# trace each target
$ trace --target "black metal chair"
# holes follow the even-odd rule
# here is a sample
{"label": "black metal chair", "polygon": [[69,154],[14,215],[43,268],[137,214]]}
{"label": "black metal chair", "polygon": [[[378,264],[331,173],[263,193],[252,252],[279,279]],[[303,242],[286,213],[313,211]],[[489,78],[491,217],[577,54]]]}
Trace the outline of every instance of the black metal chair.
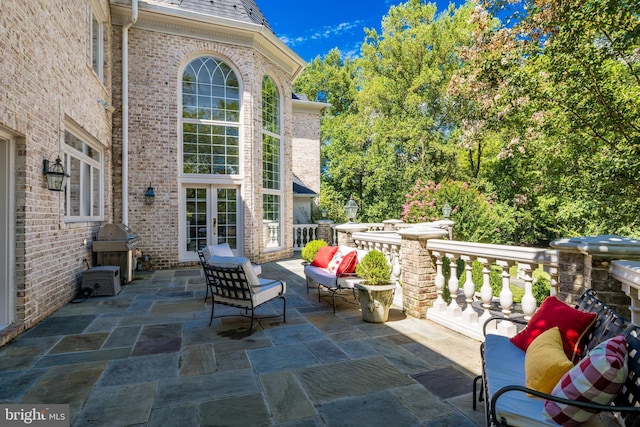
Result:
{"label": "black metal chair", "polygon": [[215,279],[212,275],[207,272],[206,265],[206,261],[205,256],[202,250],[198,250],[197,252],[199,259],[200,264],[201,264],[206,281],[206,292],[204,301],[206,302],[207,298],[209,297],[209,293],[213,294],[213,290],[215,286]]}
{"label": "black metal chair", "polygon": [[[261,278],[257,276],[249,260],[243,257],[212,257],[204,266],[207,275],[215,285],[211,287],[212,295],[212,305],[210,321],[211,326],[214,316],[215,305],[220,304],[243,309],[245,317],[250,310],[251,314],[249,330],[249,336],[253,327],[256,308],[277,298],[282,299],[283,303],[282,318],[286,324],[286,283],[283,281]],[[264,318],[271,317],[279,317],[280,315],[274,316],[264,316]]]}

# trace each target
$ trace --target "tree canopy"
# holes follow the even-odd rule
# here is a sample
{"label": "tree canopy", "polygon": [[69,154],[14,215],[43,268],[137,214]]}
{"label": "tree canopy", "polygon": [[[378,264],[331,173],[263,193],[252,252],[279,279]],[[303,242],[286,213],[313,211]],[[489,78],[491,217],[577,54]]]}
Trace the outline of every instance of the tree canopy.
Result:
{"label": "tree canopy", "polygon": [[[505,243],[542,244],[556,237],[613,233],[639,237],[640,175],[640,0],[486,0],[438,11],[434,4],[411,0],[391,8],[383,18],[381,32],[366,30],[359,58],[344,58],[337,49],[313,60],[295,84],[295,90],[313,97],[322,91],[332,106],[322,120],[322,181],[321,202],[333,220],[343,220],[342,205],[352,196],[360,206],[359,221],[376,221],[400,217],[407,196],[418,182],[466,181],[490,198],[496,211],[509,214],[509,224],[497,239]],[[496,235],[482,239],[496,242]]]}

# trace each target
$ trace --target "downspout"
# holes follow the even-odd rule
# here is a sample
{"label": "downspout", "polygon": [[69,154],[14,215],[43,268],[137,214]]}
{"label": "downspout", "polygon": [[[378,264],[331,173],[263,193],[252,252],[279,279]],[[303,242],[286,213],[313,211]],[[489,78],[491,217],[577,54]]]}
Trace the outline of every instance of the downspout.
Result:
{"label": "downspout", "polygon": [[122,223],[128,225],[128,157],[128,150],[129,142],[128,138],[129,116],[128,71],[128,29],[137,21],[138,15],[138,0],[132,0],[132,8],[130,21],[123,26],[122,33]]}

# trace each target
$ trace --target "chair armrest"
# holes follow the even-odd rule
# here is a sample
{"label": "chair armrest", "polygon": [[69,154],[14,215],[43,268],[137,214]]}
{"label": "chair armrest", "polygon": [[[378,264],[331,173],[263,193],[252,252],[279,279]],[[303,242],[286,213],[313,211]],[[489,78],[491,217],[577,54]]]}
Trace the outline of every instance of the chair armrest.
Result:
{"label": "chair armrest", "polygon": [[497,401],[503,394],[513,391],[527,393],[543,399],[595,412],[609,412],[632,413],[640,414],[640,407],[632,406],[622,406],[604,405],[595,403],[572,400],[558,397],[519,385],[511,385],[500,388],[492,395],[490,405],[490,418],[497,423],[504,422],[500,425],[507,425],[507,420],[498,420],[496,410]]}
{"label": "chair armrest", "polygon": [[483,327],[483,336],[485,336],[486,338],[487,333],[486,331],[489,323],[496,320],[505,321],[518,324],[526,325],[529,323],[528,322],[522,319],[517,319],[507,318],[499,316],[492,316],[484,322]]}
{"label": "chair armrest", "polygon": [[[255,290],[255,292],[260,292],[261,287],[267,287],[271,286],[275,284],[279,284],[281,288],[281,292],[285,291],[284,290],[284,282],[279,280],[263,279],[262,279],[261,283],[257,286],[250,286],[251,288]],[[264,280],[269,280],[267,281]]]}

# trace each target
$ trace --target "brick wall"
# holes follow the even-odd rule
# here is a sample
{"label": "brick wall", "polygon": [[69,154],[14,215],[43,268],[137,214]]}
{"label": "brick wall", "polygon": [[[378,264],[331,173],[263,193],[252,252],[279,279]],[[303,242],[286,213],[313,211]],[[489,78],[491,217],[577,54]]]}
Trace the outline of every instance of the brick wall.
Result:
{"label": "brick wall", "polygon": [[[286,184],[283,207],[283,239],[288,249],[266,253],[262,239],[262,196],[259,190],[262,185],[262,153],[261,96],[263,74],[269,74],[275,80],[281,92],[284,118],[282,183],[291,183],[291,77],[251,48],[138,28],[134,26],[129,31],[129,226],[142,237],[141,250],[150,257],[152,270],[180,266],[179,251],[180,204],[179,199],[180,182],[189,182],[179,174],[179,96],[181,74],[185,65],[198,56],[209,55],[222,59],[233,68],[241,82],[241,126],[242,174],[240,179],[217,182],[239,186],[244,209],[244,253],[256,263],[291,255],[292,227],[292,189]],[[121,221],[122,155],[122,117],[117,112],[114,117],[114,205],[116,221]],[[114,25],[114,103],[121,112],[121,36],[121,26]],[[154,205],[145,205],[143,195],[150,183],[156,194]]]}
{"label": "brick wall", "polygon": [[[105,171],[110,168],[111,124],[110,114],[96,102],[97,98],[110,100],[111,75],[109,69],[105,70],[104,84],[99,81],[89,62],[89,40],[88,3],[84,0],[70,0],[63,2],[51,2],[47,0],[5,1],[1,2],[0,26],[0,129],[11,135],[15,151],[16,271],[16,324],[0,333],[0,345],[21,331],[32,326],[74,297],[79,278],[84,267],[83,258],[91,259],[91,250],[82,244],[84,240],[91,241],[98,228],[98,223],[65,223],[62,193],[48,191],[42,171],[43,159],[56,160],[59,144],[63,142],[65,120],[75,122],[105,147]],[[111,42],[110,24],[106,23],[105,42],[107,53]],[[108,0],[100,0],[101,7],[108,11]],[[111,205],[107,202],[105,219],[109,219]],[[105,200],[111,200],[110,187],[105,190]]]}
{"label": "brick wall", "polygon": [[297,176],[311,189],[320,195],[320,143],[319,139],[320,131],[320,120],[317,112],[300,111],[294,108],[294,112],[293,119],[294,123],[293,148],[295,161],[292,166],[293,172]]}

